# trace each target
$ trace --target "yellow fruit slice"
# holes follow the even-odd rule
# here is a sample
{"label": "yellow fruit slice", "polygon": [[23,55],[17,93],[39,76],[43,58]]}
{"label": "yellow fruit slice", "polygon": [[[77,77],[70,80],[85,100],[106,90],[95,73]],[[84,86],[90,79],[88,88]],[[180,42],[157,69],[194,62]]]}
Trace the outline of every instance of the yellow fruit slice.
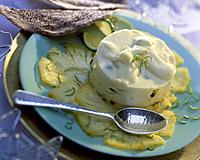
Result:
{"label": "yellow fruit slice", "polygon": [[162,115],[168,120],[168,124],[165,129],[162,130],[157,134],[163,137],[172,137],[172,136],[174,132],[176,121],[176,117],[174,113],[175,112],[173,112],[169,110],[166,110],[162,112]]}
{"label": "yellow fruit slice", "polygon": [[182,93],[186,91],[189,84],[191,80],[191,79],[188,68],[184,67],[179,67],[176,69],[176,73],[173,81],[172,82],[171,86],[171,90],[175,92]]}
{"label": "yellow fruit slice", "polygon": [[184,59],[175,51],[173,51],[175,58],[176,62],[176,66],[179,66],[184,63]]}
{"label": "yellow fruit slice", "polygon": [[108,145],[110,145],[117,148],[129,150],[137,150],[142,151],[147,149],[152,150],[159,146],[163,145],[165,142],[163,138],[158,135],[154,134],[148,135],[150,136],[140,135],[132,135],[125,133],[121,131],[117,131],[112,134],[107,135],[109,136],[104,137],[104,143]]}
{"label": "yellow fruit slice", "polygon": [[52,86],[54,87],[60,85],[61,82],[59,76],[60,71],[59,70],[53,62],[48,59],[44,57],[42,57],[39,62],[38,66],[39,72],[40,77],[42,81],[45,85]]}

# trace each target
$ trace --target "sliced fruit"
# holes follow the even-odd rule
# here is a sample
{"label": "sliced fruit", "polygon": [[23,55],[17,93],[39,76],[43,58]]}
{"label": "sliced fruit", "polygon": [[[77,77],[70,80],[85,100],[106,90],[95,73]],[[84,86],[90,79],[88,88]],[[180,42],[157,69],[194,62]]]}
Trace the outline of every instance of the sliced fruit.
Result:
{"label": "sliced fruit", "polygon": [[103,20],[102,21],[98,21],[96,22],[92,25],[86,30],[83,33],[83,41],[84,43],[89,49],[93,50],[97,50],[99,44],[102,39],[111,33],[112,33],[112,30],[109,23],[107,21]]}
{"label": "sliced fruit", "polygon": [[64,53],[61,52],[58,48],[54,47],[52,48],[48,51],[47,58],[50,60],[61,70],[66,67],[67,61],[69,61],[68,56]]}
{"label": "sliced fruit", "polygon": [[47,57],[62,71],[62,75],[68,78],[71,78],[72,80],[79,81],[78,83],[83,83],[88,80],[88,73],[90,70],[90,62],[92,58],[94,53],[82,45],[70,44],[65,44],[67,45],[62,45],[65,47],[66,51],[66,53],[61,53],[55,50],[58,50],[54,48],[53,47],[53,52],[51,49],[49,52]]}
{"label": "sliced fruit", "polygon": [[176,69],[176,73],[173,82],[172,80],[171,89],[172,91],[182,93],[186,91],[189,84],[191,80],[191,79],[188,68],[184,67],[179,67]]}
{"label": "sliced fruit", "polygon": [[[118,129],[114,123],[109,119],[104,117],[94,116],[86,114],[79,113],[75,113],[75,116],[77,121],[86,133],[91,136],[96,136],[105,135],[114,131]],[[97,94],[92,86],[88,83],[81,86],[77,94],[74,102],[86,108],[91,109],[98,111],[107,112],[115,112],[119,109],[116,108],[120,106],[115,106],[108,103],[103,100],[101,96]]]}
{"label": "sliced fruit", "polygon": [[110,145],[117,148],[129,150],[138,150],[142,151],[143,150],[150,149],[150,150],[154,149],[159,146],[163,145],[165,142],[163,138],[158,135],[152,134],[148,136],[142,135],[133,135],[125,133],[122,131],[118,131],[104,137],[104,143],[108,145]]}
{"label": "sliced fruit", "polygon": [[46,85],[54,87],[60,85],[61,81],[60,76],[60,71],[58,67],[51,61],[48,59],[44,57],[42,57],[39,62],[38,66],[39,72],[40,77],[42,82]]}
{"label": "sliced fruit", "polygon": [[115,31],[123,29],[129,29],[133,28],[133,26],[128,20],[114,16],[111,16],[113,17],[100,21],[98,21],[96,22],[87,29],[84,30],[83,35],[83,39],[84,43],[89,49],[93,50],[97,50],[98,46],[102,39],[106,37],[108,35]]}
{"label": "sliced fruit", "polygon": [[158,131],[158,135],[162,136],[163,137],[172,137],[172,136],[174,132],[176,121],[176,115],[174,114],[175,113],[169,110],[164,110],[162,113],[162,114],[168,121],[168,125],[165,127],[167,128],[165,128],[159,132]]}
{"label": "sliced fruit", "polygon": [[109,21],[105,20],[101,20],[103,21],[99,21],[95,22],[95,24],[101,32],[105,35],[109,35],[111,33],[112,33],[111,25],[110,27]]}
{"label": "sliced fruit", "polygon": [[145,107],[147,109],[152,110],[159,113],[163,112],[163,111],[168,109],[177,101],[177,97],[172,93],[169,93],[162,101],[158,102],[151,106]]}
{"label": "sliced fruit", "polygon": [[176,66],[179,66],[184,63],[184,59],[175,51],[173,51],[175,58],[176,62]]}

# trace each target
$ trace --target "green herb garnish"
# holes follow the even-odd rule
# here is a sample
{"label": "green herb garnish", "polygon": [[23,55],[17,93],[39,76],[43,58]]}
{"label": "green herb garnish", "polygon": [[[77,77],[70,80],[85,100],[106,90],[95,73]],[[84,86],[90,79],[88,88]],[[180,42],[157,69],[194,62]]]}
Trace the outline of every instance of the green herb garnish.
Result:
{"label": "green herb garnish", "polygon": [[88,68],[84,68],[76,67],[67,67],[69,68],[65,68],[64,71],[64,72],[73,71],[79,71],[86,72],[86,73],[90,70]]}
{"label": "green herb garnish", "polygon": [[72,129],[72,126],[73,122],[72,121],[70,122],[66,122],[65,127],[70,130]]}
{"label": "green herb garnish", "polygon": [[66,93],[65,96],[71,96],[75,94],[76,89],[73,87],[72,88],[65,91],[64,93]]}
{"label": "green herb garnish", "polygon": [[179,102],[174,103],[171,107],[171,108],[175,108],[179,107]]}
{"label": "green herb garnish", "polygon": [[180,120],[181,121],[177,121],[182,124],[186,124],[187,122],[188,121]]}
{"label": "green herb garnish", "polygon": [[148,65],[147,60],[150,59],[152,60],[152,57],[148,55],[144,57],[143,58],[139,66],[139,70],[141,74],[142,72],[142,68],[144,64],[147,69],[148,67]]}
{"label": "green herb garnish", "polygon": [[196,117],[192,117],[193,120],[200,120],[200,116]]}
{"label": "green herb garnish", "polygon": [[134,55],[132,62],[136,61],[140,61],[144,58],[142,57],[144,56],[138,54]]}
{"label": "green herb garnish", "polygon": [[195,102],[198,102],[200,99],[200,97],[196,95],[192,94],[191,97],[191,98],[195,100]]}
{"label": "green herb garnish", "polygon": [[187,97],[182,101],[179,102],[184,105],[189,103],[190,102],[190,98],[188,97]]}
{"label": "green herb garnish", "polygon": [[58,52],[54,52],[51,51],[47,53],[49,54],[53,54],[60,55],[60,53]]}
{"label": "green herb garnish", "polygon": [[78,78],[76,74],[74,74],[75,82],[80,86],[82,83],[80,79]]}
{"label": "green herb garnish", "polygon": [[188,87],[188,93],[191,94],[193,93],[193,91],[191,87]]}
{"label": "green herb garnish", "polygon": [[183,115],[183,118],[188,119],[189,119],[191,118],[187,115]]}
{"label": "green herb garnish", "polygon": [[200,110],[200,107],[195,107],[189,104],[188,107],[193,110]]}
{"label": "green herb garnish", "polygon": [[[104,20],[108,23],[109,23],[110,27],[112,32],[114,32],[116,27],[115,28],[114,22],[110,19],[109,18]],[[115,23],[116,23],[116,22],[115,21]]]}

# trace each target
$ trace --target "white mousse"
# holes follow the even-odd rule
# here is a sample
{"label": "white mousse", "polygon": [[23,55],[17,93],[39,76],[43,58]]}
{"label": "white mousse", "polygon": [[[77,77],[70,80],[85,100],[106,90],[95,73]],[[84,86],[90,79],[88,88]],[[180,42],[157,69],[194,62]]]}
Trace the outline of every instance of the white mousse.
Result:
{"label": "white mousse", "polygon": [[111,34],[102,40],[99,46],[95,57],[93,63],[93,68],[90,74],[90,81],[98,93],[107,100],[111,101],[127,106],[139,106],[143,107],[151,105],[160,101],[164,98],[169,91],[171,82],[174,77],[176,70],[176,64],[174,55],[170,48],[166,45],[164,41],[149,34],[138,30],[132,30],[124,29],[119,31],[118,31]]}

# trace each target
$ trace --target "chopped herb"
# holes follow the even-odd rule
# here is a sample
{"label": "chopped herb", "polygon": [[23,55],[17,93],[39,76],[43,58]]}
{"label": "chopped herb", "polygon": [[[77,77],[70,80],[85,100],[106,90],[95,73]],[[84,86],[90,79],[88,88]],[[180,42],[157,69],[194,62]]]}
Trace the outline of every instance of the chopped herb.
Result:
{"label": "chopped herb", "polygon": [[200,120],[200,116],[196,117],[192,117],[193,120]]}
{"label": "chopped herb", "polygon": [[179,107],[179,102],[174,103],[171,107],[171,108],[175,108]]}
{"label": "chopped herb", "polygon": [[[71,57],[74,62],[75,62],[75,58],[73,54],[72,54],[70,49],[68,48],[67,47],[67,52],[70,57]],[[74,52],[74,47],[73,50]]]}
{"label": "chopped herb", "polygon": [[182,124],[186,124],[187,122],[188,121],[180,120],[181,121],[177,121]]}
{"label": "chopped herb", "polygon": [[200,108],[199,107],[195,107],[189,104],[188,107],[193,110],[200,110]]}
{"label": "chopped herb", "polygon": [[39,89],[42,89],[44,87],[42,85],[38,83],[37,85]]}
{"label": "chopped herb", "polygon": [[65,96],[71,96],[75,94],[76,89],[73,87],[72,88],[65,91],[64,93],[66,93]]}
{"label": "chopped herb", "polygon": [[134,56],[132,62],[137,61],[141,61],[143,58],[144,57],[138,54],[137,54],[135,55]]}
{"label": "chopped herb", "polygon": [[58,52],[54,52],[50,51],[52,52],[48,52],[48,54],[53,54],[60,55],[60,53]]}
{"label": "chopped herb", "polygon": [[188,93],[191,94],[193,93],[193,91],[191,87],[188,87]]}
{"label": "chopped herb", "polygon": [[180,121],[184,118],[182,116],[176,115],[178,121]]}
{"label": "chopped herb", "polygon": [[72,129],[72,126],[73,122],[72,121],[70,122],[66,122],[65,127],[70,130]]}
{"label": "chopped herb", "polygon": [[151,106],[154,106],[160,103],[160,101],[156,102]]}
{"label": "chopped herb", "polygon": [[145,56],[144,59],[144,63],[146,68],[148,68],[148,65],[147,60],[149,57],[152,62],[152,56]]}
{"label": "chopped herb", "polygon": [[200,97],[197,95],[192,94],[191,97],[192,98],[196,101],[194,102],[198,102],[200,99]]}
{"label": "chopped herb", "polygon": [[183,104],[188,104],[190,99],[188,98],[190,97],[186,97],[184,101],[180,102]]}
{"label": "chopped herb", "polygon": [[139,70],[141,74],[142,72],[142,68],[144,64],[146,68],[148,67],[147,60],[150,58],[152,61],[152,57],[148,55],[144,57],[143,58],[139,66]]}
{"label": "chopped herb", "polygon": [[187,119],[191,119],[190,118],[188,115],[184,115],[183,118]]}
{"label": "chopped herb", "polygon": [[61,78],[62,75],[58,75],[58,79],[61,84],[63,82]]}
{"label": "chopped herb", "polygon": [[74,76],[76,83],[80,86],[82,83],[80,79],[78,78],[76,74],[74,74]]}
{"label": "chopped herb", "polygon": [[109,23],[112,33],[113,32],[115,31],[115,26],[111,19],[105,19],[105,21]]}
{"label": "chopped herb", "polygon": [[65,72],[72,71],[76,71],[76,70],[84,72],[88,73],[87,72],[90,70],[88,68],[84,68],[76,67],[67,67],[69,68],[65,68],[64,71]]}

